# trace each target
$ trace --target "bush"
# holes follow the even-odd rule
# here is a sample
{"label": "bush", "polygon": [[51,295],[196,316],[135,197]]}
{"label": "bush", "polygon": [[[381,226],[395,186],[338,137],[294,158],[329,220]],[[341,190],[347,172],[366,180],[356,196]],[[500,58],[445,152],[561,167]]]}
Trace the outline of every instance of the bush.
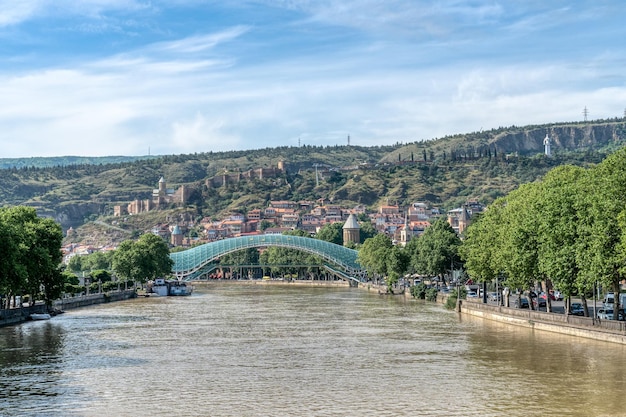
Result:
{"label": "bush", "polygon": [[413,286],[410,289],[411,294],[414,298],[419,299],[425,299],[426,295],[427,288],[425,284],[421,283],[418,284]]}
{"label": "bush", "polygon": [[[121,284],[116,281],[110,281],[102,284],[102,291],[113,291],[118,289],[118,284]],[[122,288],[123,287],[123,283],[121,283]]]}
{"label": "bush", "polygon": [[436,301],[438,292],[436,288],[431,288],[426,291],[426,295],[425,296],[427,301]]}
{"label": "bush", "polygon": [[65,293],[74,295],[83,293],[85,291],[85,287],[84,286],[66,283],[64,287],[64,291]]}
{"label": "bush", "polygon": [[446,309],[452,310],[456,308],[457,301],[457,297],[456,294],[452,294],[454,295],[449,295],[444,306],[445,306]]}

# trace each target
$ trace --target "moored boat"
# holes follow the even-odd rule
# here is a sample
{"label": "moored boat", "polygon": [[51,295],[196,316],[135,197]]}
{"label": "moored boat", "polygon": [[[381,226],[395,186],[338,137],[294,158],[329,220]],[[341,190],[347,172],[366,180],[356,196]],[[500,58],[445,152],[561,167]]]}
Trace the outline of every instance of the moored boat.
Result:
{"label": "moored boat", "polygon": [[192,295],[193,287],[182,281],[176,280],[166,280],[162,278],[158,278],[152,283],[148,287],[148,293],[157,295],[162,296],[181,296]]}
{"label": "moored boat", "polygon": [[30,319],[33,320],[49,320],[51,317],[51,315],[47,313],[34,313],[30,314]]}

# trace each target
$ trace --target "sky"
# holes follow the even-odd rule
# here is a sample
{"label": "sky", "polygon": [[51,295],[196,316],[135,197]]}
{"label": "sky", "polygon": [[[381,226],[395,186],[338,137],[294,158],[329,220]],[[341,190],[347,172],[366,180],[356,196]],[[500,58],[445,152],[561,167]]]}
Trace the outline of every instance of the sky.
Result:
{"label": "sky", "polygon": [[605,119],[626,116],[626,4],[621,0],[338,0],[0,0],[0,158],[43,156],[167,155],[308,145],[319,146],[348,145],[371,146],[420,141],[502,127],[585,120]]}

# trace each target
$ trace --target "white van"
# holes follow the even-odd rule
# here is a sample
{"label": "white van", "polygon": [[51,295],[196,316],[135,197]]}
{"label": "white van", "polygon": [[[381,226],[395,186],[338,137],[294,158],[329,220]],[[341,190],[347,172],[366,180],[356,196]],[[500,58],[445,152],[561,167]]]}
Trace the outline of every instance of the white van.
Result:
{"label": "white van", "polygon": [[[615,294],[612,292],[606,294],[603,300],[603,307],[612,309],[616,306],[614,306],[615,302]],[[626,293],[620,293],[619,296],[620,308],[625,308],[626,306]]]}
{"label": "white van", "polygon": [[610,309],[614,308],[615,299],[614,297],[614,293],[611,292],[606,294],[603,300],[603,306]]}

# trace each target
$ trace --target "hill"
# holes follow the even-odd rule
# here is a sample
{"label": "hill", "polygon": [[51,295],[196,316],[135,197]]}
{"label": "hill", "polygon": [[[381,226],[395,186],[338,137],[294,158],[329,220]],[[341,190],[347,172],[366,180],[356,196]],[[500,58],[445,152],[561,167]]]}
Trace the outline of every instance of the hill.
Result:
{"label": "hill", "polygon": [[[626,119],[614,119],[589,122],[503,128],[446,137],[423,142],[373,147],[345,146],[317,147],[312,146],[269,148],[256,150],[162,156],[110,163],[76,163],[65,165],[55,158],[39,161],[49,167],[22,166],[0,169],[0,196],[5,205],[27,205],[36,207],[41,215],[53,217],[66,229],[71,226],[75,229],[90,222],[89,228],[103,227],[102,233],[110,235],[113,241],[151,227],[150,223],[166,221],[168,216],[219,217],[229,213],[266,207],[269,200],[319,200],[346,205],[362,204],[374,209],[386,201],[403,204],[422,200],[449,210],[471,198],[487,204],[525,182],[534,181],[550,169],[561,164],[585,165],[598,163],[609,153],[622,146],[626,140]],[[92,222],[100,219],[112,226],[114,205],[126,205],[133,200],[149,198],[163,176],[169,187],[188,186],[188,202],[183,208],[172,203],[167,209],[134,216],[131,226],[126,223],[124,232]],[[547,134],[552,140],[553,158],[543,156],[543,140]],[[279,163],[285,169],[277,170]]]}

